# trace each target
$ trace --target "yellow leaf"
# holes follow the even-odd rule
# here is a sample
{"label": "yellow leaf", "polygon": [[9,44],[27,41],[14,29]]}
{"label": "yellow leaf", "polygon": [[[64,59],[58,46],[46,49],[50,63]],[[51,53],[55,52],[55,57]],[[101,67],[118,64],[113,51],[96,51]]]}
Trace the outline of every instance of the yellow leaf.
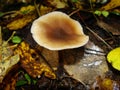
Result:
{"label": "yellow leaf", "polygon": [[34,6],[29,5],[25,7],[23,7],[18,11],[14,14],[16,15],[13,19],[15,20],[13,20],[9,23],[7,24],[7,28],[9,28],[11,30],[16,30],[21,29],[29,23],[33,21],[36,17],[35,8]]}
{"label": "yellow leaf", "polygon": [[56,76],[49,66],[43,61],[41,60],[39,55],[34,49],[30,48],[29,44],[25,42],[22,42],[18,47],[17,49],[16,47],[15,53],[19,54],[21,58],[20,62],[22,67],[26,70],[29,75],[35,78],[38,77],[39,77],[44,73],[45,76],[49,78],[54,79],[56,78]]}
{"label": "yellow leaf", "polygon": [[110,2],[104,6],[100,8],[102,9],[100,10],[108,10],[113,9],[120,6],[120,1],[118,0],[110,0]]}
{"label": "yellow leaf", "polygon": [[115,69],[120,70],[120,47],[114,49],[108,53],[107,58],[108,62],[112,64],[112,65]]}
{"label": "yellow leaf", "polygon": [[36,16],[34,15],[26,15],[24,16],[25,17],[19,18],[16,20],[15,20],[7,25],[7,29],[8,28],[11,30],[17,30],[22,28],[35,19]]}

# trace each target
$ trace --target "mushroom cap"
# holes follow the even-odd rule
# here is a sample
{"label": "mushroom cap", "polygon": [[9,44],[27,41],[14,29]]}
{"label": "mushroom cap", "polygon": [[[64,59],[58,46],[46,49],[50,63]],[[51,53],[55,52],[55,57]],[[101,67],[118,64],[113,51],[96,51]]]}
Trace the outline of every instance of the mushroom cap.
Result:
{"label": "mushroom cap", "polygon": [[33,22],[31,29],[31,31],[33,38],[39,45],[44,47],[50,50],[60,50],[74,48],[80,47],[84,45],[88,42],[89,38],[88,36],[83,33],[83,29],[79,22],[70,18],[67,14],[57,11],[54,11],[40,17]]}

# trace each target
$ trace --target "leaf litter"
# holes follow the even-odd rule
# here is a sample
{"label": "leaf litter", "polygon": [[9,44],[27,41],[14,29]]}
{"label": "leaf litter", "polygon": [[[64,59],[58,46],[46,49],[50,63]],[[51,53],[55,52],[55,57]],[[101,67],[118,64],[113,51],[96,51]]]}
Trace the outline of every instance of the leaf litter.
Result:
{"label": "leaf litter", "polygon": [[[1,35],[0,36],[1,36],[0,41],[1,46],[0,44],[0,50],[1,54],[0,55],[0,83],[2,83],[2,79],[3,80],[5,76],[14,65],[18,63],[20,59],[19,54],[13,54],[13,51],[11,47],[13,47],[9,45],[8,42],[9,41],[3,41],[2,38],[2,32],[1,34],[2,31],[0,26],[0,31]],[[14,49],[16,47],[15,45]]]}
{"label": "leaf litter", "polygon": [[[108,15],[104,18],[100,15],[99,21],[103,20],[101,21],[103,22],[97,22],[97,25],[101,28],[108,32],[112,33],[112,38],[112,39],[107,38],[107,40],[103,38],[104,41],[113,46],[111,49],[107,47],[106,46],[103,42],[99,41],[99,43],[95,41],[91,42],[84,47],[83,46],[84,50],[79,49],[81,48],[70,50],[63,52],[64,58],[64,68],[66,72],[67,70],[67,76],[64,72],[62,67],[61,71],[57,70],[60,69],[58,59],[57,52],[51,52],[45,49],[40,48],[40,50],[39,51],[38,47],[31,48],[31,43],[28,43],[24,41],[27,39],[32,39],[30,38],[22,38],[25,40],[18,45],[17,46],[14,51],[9,48],[3,48],[6,47],[10,47],[9,43],[5,44],[2,44],[7,41],[5,41],[0,38],[1,39],[0,46],[1,44],[0,50],[4,50],[4,53],[0,51],[0,58],[3,58],[2,55],[5,54],[5,57],[9,57],[7,61],[5,63],[8,61],[13,60],[17,58],[18,60],[18,56],[13,56],[17,54],[16,53],[20,55],[19,62],[20,67],[22,67],[23,73],[18,76],[18,69],[14,79],[9,80],[15,84],[16,84],[17,81],[21,80],[25,80],[25,77],[23,77],[25,74],[30,75],[29,80],[27,77],[27,81],[30,82],[31,78],[37,78],[37,81],[35,85],[36,88],[42,88],[42,89],[46,87],[46,89],[55,87],[56,90],[59,90],[60,88],[75,89],[75,87],[79,90],[87,90],[84,88],[88,85],[92,86],[93,90],[97,90],[95,89],[98,88],[98,90],[111,90],[118,89],[119,87],[119,77],[117,82],[114,78],[107,78],[105,77],[105,73],[109,71],[109,67],[106,61],[106,52],[108,52],[113,48],[120,45],[117,40],[120,40],[119,33],[119,28],[115,26],[118,26],[119,26],[117,22],[116,21],[112,22],[112,23],[116,22],[116,24],[114,25],[110,23],[109,22],[108,24],[111,13],[115,11],[119,14],[119,8],[116,8],[120,6],[119,1],[117,3],[115,0],[111,0],[106,2],[103,2],[95,0],[91,0],[91,4],[90,2],[86,0],[85,2],[81,0],[80,1],[76,0],[54,0],[42,2],[37,0],[34,2],[36,6],[32,5],[24,6],[20,9],[16,11],[11,11],[8,13],[3,13],[2,11],[0,18],[2,18],[0,23],[4,28],[8,28],[10,30],[17,30],[18,33],[20,30],[24,32],[22,36],[24,36],[25,32],[23,30],[28,27],[26,26],[30,27],[30,22],[31,24],[33,20],[38,17],[36,13],[41,13],[38,15],[43,15],[54,10],[69,11],[65,13],[70,13],[70,16],[77,19],[77,20],[81,19],[80,15],[85,12],[89,13],[89,14],[94,12],[93,8],[97,9],[102,12],[107,10]],[[82,17],[87,25],[87,22],[91,21],[89,15],[87,16],[82,16]],[[7,73],[5,71],[4,76],[1,80],[3,80],[3,78],[7,80],[6,74],[11,74],[13,71],[8,72],[9,71],[8,69]],[[13,64],[9,65],[9,66],[5,64],[1,63],[2,68],[6,66],[10,68],[14,66]],[[19,88],[26,88],[23,86],[27,85],[29,87],[29,83],[24,84]],[[48,59],[44,62],[42,59],[40,55],[43,55],[44,59]],[[4,5],[8,5],[4,2],[5,4],[0,6],[2,9],[0,10],[4,9]],[[6,82],[6,86],[10,87],[11,84]],[[97,44],[101,44],[104,46],[103,47],[97,46]],[[103,6],[99,7],[98,3],[99,4],[103,4]],[[108,22],[103,21],[107,18]],[[100,32],[104,32],[101,29],[97,30],[97,31],[101,30]],[[56,71],[59,72],[56,77]],[[32,1],[28,1],[27,4],[31,2],[33,3]],[[93,34],[89,37],[93,38]],[[116,41],[111,41],[111,40],[116,39]],[[15,85],[12,86],[15,90]],[[11,4],[12,2],[13,4],[14,0],[12,0]],[[96,35],[94,38],[98,38]],[[15,71],[15,68],[11,69]],[[84,12],[79,12],[80,10]],[[102,48],[104,47],[108,50]],[[107,87],[109,86],[114,86],[112,87]],[[39,8],[36,10],[36,7]],[[99,35],[98,33],[94,32],[95,33]],[[80,82],[79,84],[76,82]],[[6,88],[6,90],[10,89]],[[19,3],[21,2],[16,2]],[[93,16],[92,19],[93,21]],[[114,27],[116,28],[115,30]],[[54,65],[52,64],[55,63]],[[63,76],[62,78],[60,77]],[[117,35],[117,39],[116,38]]]}

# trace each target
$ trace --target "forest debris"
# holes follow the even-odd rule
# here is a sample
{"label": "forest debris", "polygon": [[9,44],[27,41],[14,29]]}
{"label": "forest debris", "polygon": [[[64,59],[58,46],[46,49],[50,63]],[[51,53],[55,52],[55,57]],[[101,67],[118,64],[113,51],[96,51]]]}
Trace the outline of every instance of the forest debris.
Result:
{"label": "forest debris", "polygon": [[[3,90],[17,90],[15,88],[18,75],[18,73],[12,74],[14,73],[10,74],[10,72],[8,76],[7,74],[7,80],[4,80],[4,84],[6,85],[3,85],[3,88],[2,85],[0,89]],[[16,66],[15,68],[17,68]],[[14,68],[13,69],[14,71]],[[5,77],[5,79],[6,79],[6,78]]]}
{"label": "forest debris", "polygon": [[[0,42],[1,43],[0,46],[0,83],[2,83],[2,79],[3,80],[5,76],[13,66],[19,62],[19,55],[17,54],[13,54],[13,51],[10,47],[7,41],[2,41],[2,37],[1,37]],[[1,36],[3,35],[0,35],[0,37]],[[1,29],[0,31],[1,33]]]}
{"label": "forest debris", "polygon": [[17,30],[22,28],[32,21],[33,20],[35,19],[35,15],[25,15],[24,17],[20,18],[18,18],[18,19],[11,22],[12,23],[7,24],[7,28],[9,28],[11,30]]}
{"label": "forest debris", "polygon": [[120,70],[120,47],[118,47],[112,50],[108,53],[107,58],[108,62],[111,63],[111,64],[115,69]]}
{"label": "forest debris", "polygon": [[[64,65],[64,67],[69,74],[74,78],[87,84],[91,85],[95,80],[98,75],[102,76],[102,78],[107,70],[108,72],[108,67],[106,62],[105,60],[105,56],[103,55],[99,55],[92,53],[94,54],[90,53],[84,53],[84,57],[81,58],[83,59],[77,58],[77,61],[79,62],[75,63],[74,63],[70,65]],[[92,50],[93,46],[94,47],[96,46],[92,43],[91,45],[90,42],[84,47],[87,48],[88,48]],[[97,49],[100,47],[96,47],[95,50],[93,48],[94,52],[96,49],[96,52],[102,52],[101,49]],[[77,52],[80,53],[80,52],[81,51]]]}
{"label": "forest debris", "polygon": [[[1,40],[0,43],[1,41],[0,50],[1,54],[0,55],[0,83],[1,83],[5,76],[12,67],[14,65],[17,63],[18,63],[19,59],[19,55],[17,54],[13,55],[13,51],[12,50],[8,44],[7,41],[2,41],[2,39],[0,39]],[[0,35],[0,37],[1,36],[3,35]],[[2,38],[3,37],[1,37],[1,38]]]}
{"label": "forest debris", "polygon": [[103,78],[100,76],[99,75],[96,79],[96,80],[93,84],[91,90],[97,90],[95,89],[100,90],[119,90],[120,86],[120,82],[113,80],[112,79],[107,77]]}
{"label": "forest debris", "polygon": [[32,21],[36,18],[35,9],[35,7],[34,6],[28,5],[27,7],[23,7],[18,11],[15,13],[16,17],[14,17],[15,19],[9,23],[7,24],[7,28],[9,28],[11,30],[17,30],[22,28]]}
{"label": "forest debris", "polygon": [[12,67],[14,65],[18,63],[19,59],[19,55],[17,53],[16,55],[9,57],[7,58],[9,59],[1,60],[0,63],[0,83],[1,83],[5,76]]}
{"label": "forest debris", "polygon": [[35,78],[38,77],[39,77],[44,73],[45,76],[51,78],[51,79],[55,79],[56,77],[56,76],[47,64],[44,63],[46,62],[43,62],[39,55],[34,49],[30,48],[29,44],[25,42],[22,42],[15,51],[15,53],[20,54],[21,58],[20,62],[21,62],[22,67],[26,70],[29,75]]}
{"label": "forest debris", "polygon": [[[114,35],[120,35],[120,25],[119,24],[120,22],[112,19],[110,20],[111,19],[107,20],[98,20],[97,23],[99,26],[108,32],[110,32]],[[106,23],[106,21],[107,21],[107,22]],[[118,22],[118,23],[117,24],[117,22]]]}
{"label": "forest debris", "polygon": [[110,0],[110,2],[106,4],[106,5],[101,7],[100,10],[110,10],[116,8],[120,6],[120,1],[118,0]]}
{"label": "forest debris", "polygon": [[40,14],[43,15],[48,13],[52,11],[52,8],[50,7],[45,6],[41,5],[40,8]]}
{"label": "forest debris", "polygon": [[51,7],[52,6],[59,9],[60,8],[64,8],[68,5],[67,4],[66,0],[47,0],[47,3],[48,1],[50,5],[51,3]]}
{"label": "forest debris", "polygon": [[117,8],[112,10],[111,11],[111,12],[117,15],[120,15],[120,7]]}

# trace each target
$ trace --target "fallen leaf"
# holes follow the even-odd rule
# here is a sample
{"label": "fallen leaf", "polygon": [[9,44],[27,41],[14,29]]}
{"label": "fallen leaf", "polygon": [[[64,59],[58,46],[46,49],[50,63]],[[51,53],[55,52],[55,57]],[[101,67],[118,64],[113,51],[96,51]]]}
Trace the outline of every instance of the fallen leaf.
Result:
{"label": "fallen leaf", "polygon": [[[1,84],[3,80],[6,75],[9,71],[9,69],[10,71],[12,67],[19,62],[20,58],[19,60],[19,55],[17,54],[13,54],[13,51],[10,47],[7,41],[2,41],[2,39],[0,39],[1,40],[0,43],[1,43],[0,48],[0,82]],[[1,29],[0,31],[1,33]]]}
{"label": "fallen leaf", "polygon": [[50,7],[45,6],[41,5],[40,8],[40,14],[43,15],[48,13],[52,11],[52,8]]}
{"label": "fallen leaf", "polygon": [[20,29],[24,27],[29,23],[33,21],[36,17],[35,11],[35,7],[30,5],[26,6],[28,7],[22,7],[20,10],[15,13],[15,17],[13,18],[16,18],[7,24],[7,28],[9,28],[11,30],[16,30]]}
{"label": "fallen leaf", "polygon": [[21,66],[25,69],[30,76],[35,77],[33,78],[39,77],[43,74],[47,77],[52,78],[50,79],[55,79],[56,77],[56,76],[49,66],[41,59],[39,55],[34,49],[30,48],[29,44],[25,42],[22,42],[15,51],[15,53],[19,54],[21,58],[20,63],[21,61]]}
{"label": "fallen leaf", "polygon": [[19,59],[19,55],[17,54],[13,56],[12,56],[5,60],[1,60],[0,63],[0,82],[2,82],[2,80],[3,80],[5,76],[12,67],[14,65],[18,63]]}
{"label": "fallen leaf", "polygon": [[67,7],[67,2],[64,0],[48,0],[49,4],[51,4],[51,6],[52,6],[59,9],[59,8],[63,8]]}
{"label": "fallen leaf", "polygon": [[[103,52],[103,50],[97,46],[95,45],[93,44],[95,43],[90,42],[84,47],[87,48],[85,51],[84,55],[78,58],[76,58],[77,62],[77,63],[70,64],[66,65],[64,65],[65,70],[75,79],[76,79],[81,82],[84,82],[86,84],[91,85],[95,80],[97,76],[101,75],[103,77],[106,71],[108,71],[108,68],[107,63],[106,63],[104,54],[100,52]],[[82,52],[80,51],[78,52],[76,53],[78,53]]]}

